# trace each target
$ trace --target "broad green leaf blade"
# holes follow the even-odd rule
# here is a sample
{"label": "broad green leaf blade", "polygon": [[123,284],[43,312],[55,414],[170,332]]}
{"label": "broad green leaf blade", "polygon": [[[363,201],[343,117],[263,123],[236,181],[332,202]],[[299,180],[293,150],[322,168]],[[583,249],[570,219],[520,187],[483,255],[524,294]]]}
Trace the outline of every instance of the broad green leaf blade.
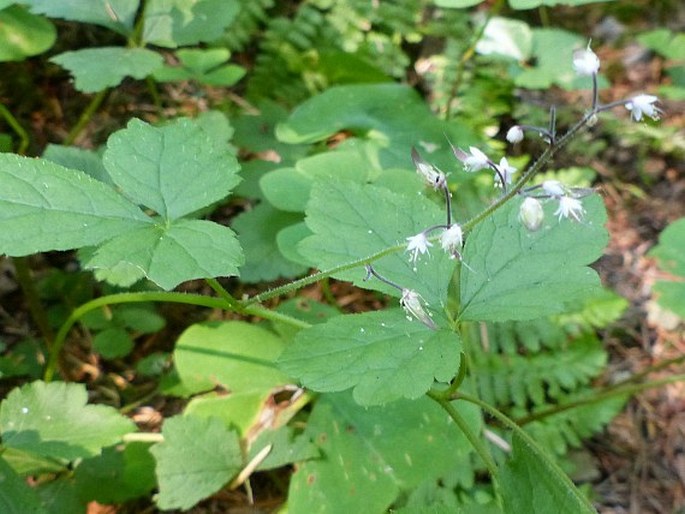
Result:
{"label": "broad green leaf blade", "polygon": [[206,220],[183,220],[178,220],[167,226],[155,225],[128,232],[112,239],[101,246],[84,264],[86,268],[96,270],[96,276],[122,286],[130,285],[142,277],[148,278],[168,291],[183,282],[191,279],[238,275],[238,267],[243,263],[242,251],[233,231],[228,228]]}
{"label": "broad green leaf blade", "polygon": [[108,186],[91,178],[80,171],[68,169],[44,160],[34,159],[8,154],[0,154],[0,179],[3,185],[0,189],[0,253],[16,256],[51,250],[66,250],[96,244],[133,228],[146,226],[152,222],[140,209]]}
{"label": "broad green leaf blade", "polygon": [[610,0],[509,0],[509,5],[514,9],[530,9],[537,8],[541,6],[556,6],[558,5],[575,6],[583,5],[591,3],[596,3],[602,1],[612,1]]}
{"label": "broad green leaf blade", "polygon": [[285,372],[300,379],[304,386],[319,392],[333,392],[353,388],[355,401],[362,405],[377,405],[403,398],[417,399],[432,386],[435,380],[446,382],[454,376],[459,367],[461,344],[457,335],[446,330],[434,331],[415,320],[408,320],[400,309],[336,317],[326,322],[298,332],[292,344],[288,346],[279,359],[279,366]]}
{"label": "broad green leaf blade", "polygon": [[672,280],[659,280],[653,287],[658,296],[658,303],[685,319],[685,257],[684,253],[685,245],[685,218],[681,218],[667,227],[659,236],[659,244],[650,251],[650,255],[657,258],[662,270],[673,275]]}
{"label": "broad green leaf blade", "polygon": [[100,455],[86,459],[77,466],[74,475],[75,481],[81,496],[104,504],[119,503],[147,494],[156,486],[155,473],[155,461],[149,451],[149,444],[145,443],[136,442],[127,444],[123,447],[113,447],[105,448]]}
{"label": "broad green leaf blade", "polygon": [[18,475],[6,462],[3,458],[0,458],[0,485],[0,511],[4,514],[47,514],[41,505],[39,498],[35,490],[28,486],[25,480]]}
{"label": "broad green leaf blade", "polygon": [[233,392],[261,391],[290,383],[291,379],[277,368],[274,362],[283,351],[284,343],[277,335],[261,327],[243,322],[232,321],[220,323],[216,322],[192,325],[182,333],[176,344],[174,355],[175,365],[182,382],[195,390],[212,389],[218,384]]}
{"label": "broad green leaf blade", "polygon": [[519,61],[524,61],[529,58],[532,47],[532,33],[528,24],[518,20],[499,17],[493,17],[487,23],[482,38],[480,38],[476,46],[476,52],[486,55],[495,55],[505,57]]}
{"label": "broad green leaf blade", "polygon": [[463,259],[470,269],[461,268],[461,320],[488,321],[526,320],[573,310],[573,306],[599,293],[601,286],[596,272],[586,266],[600,257],[608,239],[605,228],[606,214],[601,198],[595,195],[582,200],[587,213],[581,223],[566,219],[558,220],[552,213],[555,207],[551,202],[545,206],[545,223],[538,232],[530,232],[518,221],[519,201],[511,201],[477,226],[467,238]]}
{"label": "broad green leaf blade", "polygon": [[[317,182],[314,186],[306,212],[306,224],[314,234],[301,242],[297,250],[305,257],[324,270],[367,257],[393,246],[406,244],[406,238],[414,235],[433,225],[445,223],[445,213],[436,204],[417,194],[408,197],[393,193],[384,188],[360,185],[355,183],[329,180]],[[409,253],[398,251],[373,262],[378,272],[404,287],[418,291],[433,310],[439,310],[447,298],[447,291],[456,263],[437,244],[431,248],[430,256],[423,255],[416,264],[411,262]],[[382,291],[400,297],[400,292],[372,278],[365,281],[365,268],[361,267],[334,274],[335,278],[352,281],[358,286]]]}
{"label": "broad green leaf blade", "polygon": [[203,499],[218,491],[238,473],[242,464],[240,443],[237,435],[216,418],[200,418],[192,416],[176,416],[165,421],[162,430],[164,441],[153,446],[150,450],[157,462],[156,472],[159,486],[158,506],[163,510],[172,509],[188,509]]}
{"label": "broad green leaf blade", "polygon": [[246,257],[245,263],[240,270],[241,279],[246,282],[272,281],[280,277],[293,277],[304,274],[308,268],[288,260],[279,250],[277,243],[277,236],[280,231],[302,221],[302,215],[276,210],[267,203],[263,202],[252,209],[242,213],[235,218],[232,225],[238,234],[238,238],[245,252]]}
{"label": "broad green leaf blade", "polygon": [[145,43],[172,48],[179,46],[187,46],[215,40],[222,36],[225,28],[233,21],[240,8],[240,3],[235,0],[148,0],[145,6],[145,17],[142,38]]}
{"label": "broad green leaf blade", "polygon": [[[291,514],[323,513],[327,514],[372,513],[384,513],[400,493],[415,487],[422,482],[437,479],[454,467],[470,467],[471,446],[442,409],[426,397],[413,401],[402,400],[383,407],[367,408],[357,406],[348,394],[328,394],[319,398],[309,419],[307,431],[320,446],[321,458],[301,463],[291,480],[287,507]],[[478,433],[481,423],[478,411],[462,403],[455,406],[473,431]]]}
{"label": "broad green leaf blade", "polygon": [[142,79],[149,75],[163,64],[163,59],[161,55],[150,50],[142,48],[104,47],[65,52],[51,58],[51,61],[69,70],[75,79],[75,88],[80,91],[90,93],[101,91],[109,87],[114,87],[118,85],[127,77]]}
{"label": "broad green leaf blade", "polygon": [[33,15],[20,6],[11,6],[0,11],[0,61],[15,61],[22,60],[27,57],[39,54],[49,49],[54,44],[56,37],[56,29],[50,21],[40,16]]}
{"label": "broad green leaf blade", "polygon": [[47,457],[61,458],[70,461],[91,456],[98,453],[102,447],[120,442],[121,436],[134,430],[135,426],[131,421],[121,415],[113,408],[101,405],[87,405],[87,393],[84,385],[78,384],[33,382],[18,389],[14,389],[0,405],[0,431],[2,435],[3,445],[23,450]]}
{"label": "broad green leaf blade", "polygon": [[109,185],[113,185],[111,178],[104,167],[101,156],[94,151],[75,147],[52,144],[48,144],[43,154],[42,158],[68,168],[82,171],[98,181],[105,183]]}
{"label": "broad green leaf blade", "polygon": [[505,506],[504,512],[524,512],[535,513],[552,512],[562,514],[592,514],[596,512],[589,502],[555,464],[543,456],[538,449],[530,446],[518,436],[514,434],[512,443],[513,451],[512,455],[500,472],[499,481]]}
{"label": "broad green leaf blade", "polygon": [[277,126],[276,134],[280,140],[291,143],[311,143],[323,140],[340,131],[350,131],[377,143],[377,160],[381,167],[411,167],[410,155],[411,146],[419,146],[423,143],[435,149],[435,155],[431,155],[431,162],[446,169],[455,165],[446,137],[462,145],[475,144],[474,137],[469,128],[454,122],[448,123],[435,117],[421,97],[410,87],[397,84],[366,84],[333,87],[299,105],[287,120]]}
{"label": "broad green leaf blade", "polygon": [[87,514],[87,502],[80,498],[74,480],[68,477],[68,473],[63,473],[57,479],[40,483],[37,488],[37,492],[41,500],[42,505],[48,514],[62,514],[66,513],[75,514]]}
{"label": "broad green leaf blade", "polygon": [[109,138],[104,156],[104,164],[116,184],[135,202],[154,210],[167,220],[174,220],[224,198],[239,181],[237,176],[238,164],[226,145],[221,145],[212,138],[196,123],[189,119],[181,118],[163,127],[156,127],[136,119],[131,120],[125,129],[114,134]]}
{"label": "broad green leaf blade", "polygon": [[90,0],[86,1],[80,0],[22,0],[21,3],[26,4],[32,12],[43,14],[53,18],[60,18],[68,20],[105,26],[126,35],[130,34],[139,5],[139,0]]}
{"label": "broad green leaf blade", "polygon": [[51,458],[47,458],[24,451],[13,448],[3,448],[2,455],[2,459],[10,465],[15,472],[24,477],[46,473],[53,473],[57,474],[67,472],[66,466],[63,462]]}

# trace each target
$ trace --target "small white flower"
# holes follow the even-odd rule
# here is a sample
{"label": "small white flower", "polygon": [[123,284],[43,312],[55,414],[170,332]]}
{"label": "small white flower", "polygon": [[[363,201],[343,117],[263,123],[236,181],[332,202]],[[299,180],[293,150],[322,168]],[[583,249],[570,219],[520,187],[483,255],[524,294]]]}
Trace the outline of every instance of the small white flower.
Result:
{"label": "small white flower", "polygon": [[600,61],[597,55],[590,49],[590,44],[589,42],[587,48],[585,49],[575,51],[573,55],[573,67],[576,73],[581,76],[591,76],[598,73],[600,65]]}
{"label": "small white flower", "polygon": [[512,180],[512,176],[517,170],[517,168],[510,166],[506,158],[507,157],[502,157],[497,168],[499,170],[499,174],[495,172],[494,177],[495,183],[495,187],[502,187],[501,179],[503,179],[505,184],[507,185],[511,184]]}
{"label": "small white flower", "polygon": [[475,172],[489,167],[490,159],[481,151],[478,148],[471,146],[468,153],[458,148],[453,149],[455,156],[464,164],[464,169],[468,172]]}
{"label": "small white flower", "polygon": [[542,183],[542,188],[545,192],[547,194],[553,197],[560,197],[566,194],[565,187],[559,181],[553,180],[547,180]]}
{"label": "small white flower", "polygon": [[631,111],[631,117],[636,121],[641,121],[643,117],[643,114],[648,116],[655,120],[658,120],[662,111],[653,104],[658,101],[658,97],[652,95],[642,94],[633,98],[625,104],[626,108]]}
{"label": "small white flower", "polygon": [[412,149],[411,156],[417,171],[422,177],[427,184],[436,189],[444,188],[446,184],[446,175],[434,166],[423,159],[413,147]]}
{"label": "small white flower", "polygon": [[453,224],[448,229],[444,230],[440,237],[440,243],[443,250],[444,250],[453,256],[457,255],[463,244],[463,231],[459,224]]}
{"label": "small white flower", "polygon": [[422,232],[416,235],[406,238],[408,242],[406,250],[407,252],[411,252],[410,261],[414,263],[417,261],[419,254],[423,254],[428,253],[428,247],[432,246],[432,243],[426,237],[425,233]]}
{"label": "small white flower", "polygon": [[569,196],[562,196],[559,200],[559,206],[553,215],[558,215],[559,219],[571,217],[577,221],[581,221],[582,216],[585,211],[580,200]]}
{"label": "small white flower", "polygon": [[437,326],[426,311],[423,305],[423,298],[415,291],[407,289],[403,289],[400,304],[405,311],[412,317],[418,320],[431,329],[436,330]]}
{"label": "small white flower", "polygon": [[526,197],[521,205],[519,213],[519,219],[529,231],[535,231],[539,229],[542,223],[544,216],[544,212],[541,203],[537,199],[530,197]]}
{"label": "small white flower", "polygon": [[506,140],[513,144],[520,142],[524,139],[524,133],[520,126],[516,125],[509,129],[506,135]]}

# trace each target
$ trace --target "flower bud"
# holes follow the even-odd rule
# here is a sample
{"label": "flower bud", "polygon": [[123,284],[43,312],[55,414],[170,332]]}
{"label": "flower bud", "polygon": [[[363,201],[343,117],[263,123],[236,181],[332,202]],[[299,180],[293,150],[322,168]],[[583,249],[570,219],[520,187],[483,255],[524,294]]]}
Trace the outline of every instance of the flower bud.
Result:
{"label": "flower bud", "polygon": [[403,289],[400,304],[407,314],[410,319],[413,317],[421,322],[429,328],[436,330],[437,326],[426,311],[423,305],[423,299],[415,290]]}
{"label": "flower bud", "polygon": [[524,139],[524,133],[520,126],[516,125],[508,130],[506,137],[507,141],[513,144],[520,142]]}
{"label": "flower bud", "polygon": [[458,256],[463,243],[463,232],[461,227],[456,223],[452,225],[441,234],[440,239],[441,247],[452,256]]}
{"label": "flower bud", "polygon": [[587,49],[577,50],[573,55],[573,67],[576,73],[581,76],[591,76],[597,74],[600,66],[600,62],[598,56],[590,49],[590,43],[588,43]]}
{"label": "flower bud", "polygon": [[521,205],[519,213],[519,219],[529,231],[535,231],[540,228],[544,217],[544,212],[540,201],[531,197],[526,197]]}

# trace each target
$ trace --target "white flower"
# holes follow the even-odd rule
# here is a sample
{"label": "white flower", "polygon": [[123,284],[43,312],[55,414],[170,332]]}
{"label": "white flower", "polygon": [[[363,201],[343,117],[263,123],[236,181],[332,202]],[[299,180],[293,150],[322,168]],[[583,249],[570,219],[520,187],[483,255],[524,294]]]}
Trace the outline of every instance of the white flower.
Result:
{"label": "white flower", "polygon": [[407,289],[403,289],[400,304],[405,311],[412,317],[417,319],[430,328],[435,330],[437,327],[424,308],[422,297],[415,291]]}
{"label": "white flower", "polygon": [[573,55],[573,67],[576,73],[581,76],[591,76],[598,73],[600,65],[600,61],[596,54],[590,49],[590,44],[589,42],[587,48],[585,49],[575,51]]}
{"label": "white flower", "polygon": [[662,111],[653,104],[658,101],[658,97],[651,95],[642,94],[633,98],[625,104],[626,108],[631,111],[631,117],[636,121],[641,121],[644,114],[655,120],[658,120]]}
{"label": "white flower", "polygon": [[520,126],[516,125],[509,129],[506,135],[506,140],[513,144],[520,142],[524,139],[524,133]]}
{"label": "white flower", "polygon": [[519,213],[519,219],[529,231],[535,231],[539,229],[542,223],[544,216],[542,205],[537,199],[530,197],[526,197],[521,205]]}
{"label": "white flower", "polygon": [[434,166],[423,159],[413,147],[412,149],[411,156],[417,171],[422,177],[426,183],[435,189],[445,188],[446,183],[446,175]]}
{"label": "white flower", "polygon": [[562,196],[559,200],[559,206],[553,215],[558,215],[559,219],[571,217],[577,221],[581,221],[582,216],[585,211],[584,211],[581,200],[568,196]]}
{"label": "white flower", "polygon": [[565,187],[559,181],[553,180],[547,180],[542,183],[542,188],[545,192],[547,194],[553,197],[558,197],[562,196],[566,194]]}
{"label": "white flower", "polygon": [[421,254],[428,253],[428,247],[432,246],[432,244],[426,237],[425,233],[422,232],[416,235],[406,238],[408,242],[406,250],[407,252],[411,252],[410,261],[415,263],[420,253]]}
{"label": "white flower", "polygon": [[463,244],[463,232],[461,227],[457,224],[453,224],[448,229],[444,230],[440,237],[440,243],[443,250],[444,250],[453,256],[457,255]]}
{"label": "white flower", "polygon": [[495,187],[502,187],[501,179],[503,179],[506,185],[511,184],[512,180],[512,176],[517,170],[517,168],[510,166],[506,158],[507,157],[502,157],[498,166],[499,174],[495,172],[494,178],[495,182]]}
{"label": "white flower", "polygon": [[468,172],[475,172],[485,168],[489,167],[490,159],[481,151],[477,148],[472,146],[469,149],[470,154],[458,148],[453,149],[455,155],[464,165],[464,169]]}

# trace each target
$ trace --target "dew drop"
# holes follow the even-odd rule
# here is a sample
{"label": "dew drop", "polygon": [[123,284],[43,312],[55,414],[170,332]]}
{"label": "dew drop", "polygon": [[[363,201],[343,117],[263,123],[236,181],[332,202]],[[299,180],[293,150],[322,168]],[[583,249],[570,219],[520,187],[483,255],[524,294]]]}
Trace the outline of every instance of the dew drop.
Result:
{"label": "dew drop", "polygon": [[369,233],[367,234],[373,234],[373,232],[370,228],[367,232]]}
{"label": "dew drop", "polygon": [[420,351],[421,351],[425,348],[423,346],[419,346],[418,349]]}
{"label": "dew drop", "polygon": [[22,407],[21,410],[21,411],[23,414],[27,414],[29,411],[30,410],[26,407]]}
{"label": "dew drop", "polygon": [[365,333],[365,329],[364,328],[360,328],[360,333]]}

